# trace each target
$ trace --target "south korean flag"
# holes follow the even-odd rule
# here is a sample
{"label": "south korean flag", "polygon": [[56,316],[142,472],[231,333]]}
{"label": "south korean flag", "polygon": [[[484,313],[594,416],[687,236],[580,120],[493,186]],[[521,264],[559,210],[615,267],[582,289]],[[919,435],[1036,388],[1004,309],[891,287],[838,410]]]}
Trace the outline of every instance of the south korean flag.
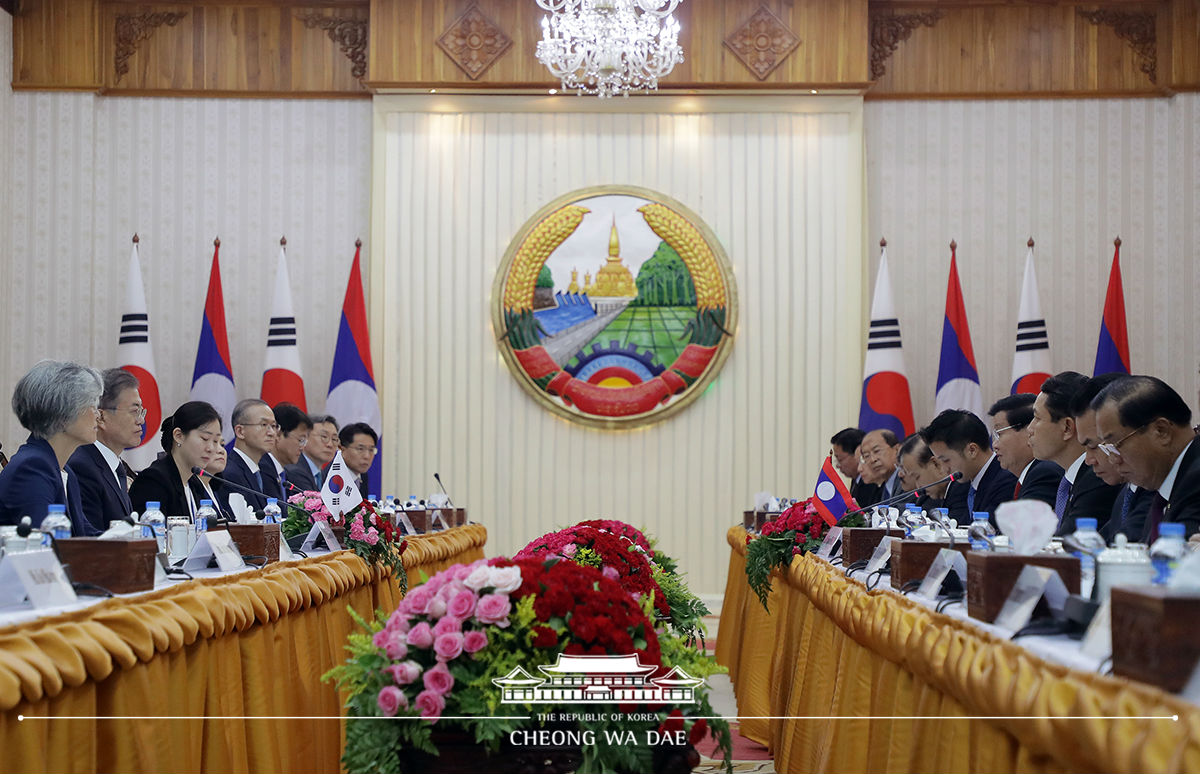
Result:
{"label": "south korean flag", "polygon": [[354,475],[345,465],[340,449],[330,465],[321,490],[321,498],[332,517],[339,518],[351,511],[363,501],[363,497],[354,482]]}

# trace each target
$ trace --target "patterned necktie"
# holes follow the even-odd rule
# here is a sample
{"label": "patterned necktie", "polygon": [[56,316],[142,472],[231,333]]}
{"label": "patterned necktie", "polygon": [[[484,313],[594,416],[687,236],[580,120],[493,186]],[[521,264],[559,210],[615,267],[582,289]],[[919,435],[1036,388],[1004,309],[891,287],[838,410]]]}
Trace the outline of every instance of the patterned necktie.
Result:
{"label": "patterned necktie", "polygon": [[976,490],[974,487],[970,487],[967,494],[968,516],[969,518],[973,519],[973,515],[975,511],[975,507],[974,507],[976,495]]}
{"label": "patterned necktie", "polygon": [[1163,518],[1168,501],[1156,492],[1148,514],[1149,531],[1148,535],[1147,543],[1151,545],[1158,538],[1159,526]]}
{"label": "patterned necktie", "polygon": [[1058,488],[1055,503],[1055,513],[1058,518],[1058,525],[1062,525],[1066,505],[1069,498],[1072,482],[1064,476],[1061,480]]}
{"label": "patterned necktie", "polygon": [[[1120,515],[1120,523],[1116,531],[1122,531],[1125,525],[1128,521],[1129,514],[1134,494],[1127,484],[1123,491],[1123,497]],[[1136,536],[1126,535],[1130,540],[1135,542]]]}

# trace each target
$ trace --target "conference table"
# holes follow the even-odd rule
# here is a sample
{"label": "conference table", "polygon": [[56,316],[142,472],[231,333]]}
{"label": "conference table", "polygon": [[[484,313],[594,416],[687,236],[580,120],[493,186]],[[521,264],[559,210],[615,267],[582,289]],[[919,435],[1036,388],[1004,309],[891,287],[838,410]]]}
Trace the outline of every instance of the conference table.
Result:
{"label": "conference table", "polygon": [[945,615],[887,588],[871,589],[815,555],[797,556],[786,572],[774,574],[768,614],[750,588],[745,577],[746,531],[737,525],[726,533],[731,552],[716,649],[716,660],[729,669],[741,721],[740,733],[771,748],[777,772],[1200,772],[1200,707],[1141,683],[1080,670],[1045,659],[1015,641],[1002,639],[970,621]]}
{"label": "conference table", "polygon": [[[347,608],[370,620],[375,609],[392,610],[402,597],[396,579],[345,550],[225,575],[219,573],[137,595],[121,595],[77,610],[25,620],[0,628],[0,772],[187,772],[339,771],[344,735],[342,696],[320,676],[343,660],[347,636],[357,628]],[[450,565],[482,559],[488,531],[476,524],[410,538],[403,560],[411,584]]]}

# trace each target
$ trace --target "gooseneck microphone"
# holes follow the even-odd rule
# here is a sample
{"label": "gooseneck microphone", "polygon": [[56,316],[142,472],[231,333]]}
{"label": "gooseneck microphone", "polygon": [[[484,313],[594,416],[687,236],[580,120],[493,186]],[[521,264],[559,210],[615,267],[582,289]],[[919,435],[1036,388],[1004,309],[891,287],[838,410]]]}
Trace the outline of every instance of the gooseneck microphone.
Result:
{"label": "gooseneck microphone", "polygon": [[[242,493],[252,495],[256,497],[263,498],[268,497],[263,493],[258,491],[241,485],[223,478],[219,479],[222,486],[227,486]],[[201,468],[194,465],[191,469],[192,474],[198,478],[204,475],[211,475]],[[235,519],[225,519],[229,521],[235,521]],[[259,516],[260,520],[263,517]]]}
{"label": "gooseneck microphone", "polygon": [[872,505],[859,508],[851,511],[847,511],[845,515],[850,515],[859,513],[863,513],[870,510],[888,506],[901,502],[914,495],[920,496],[928,489],[946,482],[957,482],[962,480],[963,476],[962,472],[955,472],[946,476],[939,480],[924,486],[916,488],[912,490],[900,493],[888,499]]}
{"label": "gooseneck microphone", "polygon": [[449,503],[451,507],[453,507],[453,503],[440,478],[439,474],[435,471],[434,477],[437,481],[442,491],[446,496]]}

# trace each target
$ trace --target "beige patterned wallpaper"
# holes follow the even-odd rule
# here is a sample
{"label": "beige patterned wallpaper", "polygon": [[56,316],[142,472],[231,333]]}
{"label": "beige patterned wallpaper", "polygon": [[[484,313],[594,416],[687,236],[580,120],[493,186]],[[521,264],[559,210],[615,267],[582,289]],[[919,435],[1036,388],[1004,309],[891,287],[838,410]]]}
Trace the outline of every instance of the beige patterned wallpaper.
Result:
{"label": "beige patterned wallpaper", "polygon": [[872,282],[880,236],[886,237],[917,422],[927,421],[933,409],[951,238],[958,242],[958,264],[986,406],[1009,389],[1026,240],[1033,236],[1040,296],[1049,332],[1054,368],[1092,373],[1114,239],[1119,234],[1133,370],[1161,375],[1196,406],[1200,352],[1200,144],[1200,95],[1182,94],[1170,99],[996,101],[868,102],[865,115]]}

